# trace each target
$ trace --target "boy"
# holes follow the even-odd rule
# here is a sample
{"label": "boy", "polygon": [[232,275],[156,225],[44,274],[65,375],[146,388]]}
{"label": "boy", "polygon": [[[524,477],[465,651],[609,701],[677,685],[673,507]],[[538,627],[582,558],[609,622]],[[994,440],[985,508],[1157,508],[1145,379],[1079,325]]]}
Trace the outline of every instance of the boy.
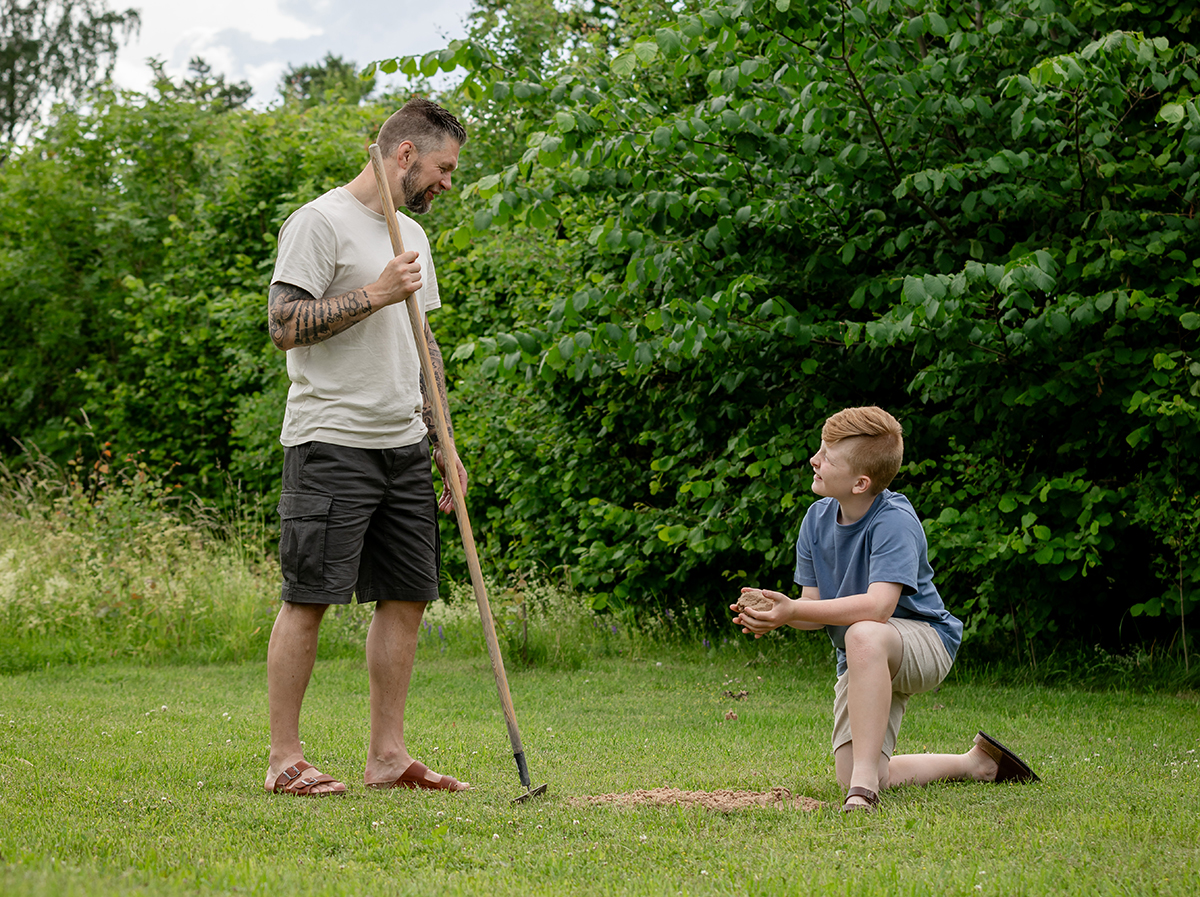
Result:
{"label": "boy", "polygon": [[[846,408],[824,422],[820,449],[811,459],[814,492],[823,497],[806,512],[797,542],[795,581],[802,591],[798,600],[770,590],[744,589],[733,622],[757,638],[783,625],[809,630],[825,628],[838,652],[832,745],[838,782],[848,790],[842,811],[873,810],[879,803],[878,790],[901,784],[924,784],[937,780],[1032,781],[1038,778],[1023,761],[981,731],[967,754],[892,755],[908,697],[936,688],[948,673],[961,640],[962,623],[946,609],[933,583],[924,531],[909,500],[886,488],[899,470],[903,454],[902,428],[892,415],[876,407]],[[757,610],[746,605],[762,602],[770,608]]]}

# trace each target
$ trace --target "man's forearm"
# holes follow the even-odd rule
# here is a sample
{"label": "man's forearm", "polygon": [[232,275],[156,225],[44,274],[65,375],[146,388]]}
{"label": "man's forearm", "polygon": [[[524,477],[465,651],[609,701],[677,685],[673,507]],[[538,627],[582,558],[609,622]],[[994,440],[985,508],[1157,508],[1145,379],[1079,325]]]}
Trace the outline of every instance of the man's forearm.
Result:
{"label": "man's forearm", "polygon": [[369,316],[375,309],[365,289],[352,290],[339,296],[319,299],[299,287],[284,283],[275,283],[270,286],[268,306],[270,332],[274,344],[281,349],[312,345],[327,339],[345,330]]}
{"label": "man's forearm", "polygon": [[440,401],[444,419],[449,437],[453,440],[453,431],[449,411],[447,390],[445,380],[444,362],[440,348],[426,320],[425,329],[425,338],[428,346],[434,381],[434,390],[429,389],[422,371],[420,383],[423,401],[422,416],[428,430],[431,446],[437,447],[440,439],[436,424],[436,417],[431,392],[435,393]]}

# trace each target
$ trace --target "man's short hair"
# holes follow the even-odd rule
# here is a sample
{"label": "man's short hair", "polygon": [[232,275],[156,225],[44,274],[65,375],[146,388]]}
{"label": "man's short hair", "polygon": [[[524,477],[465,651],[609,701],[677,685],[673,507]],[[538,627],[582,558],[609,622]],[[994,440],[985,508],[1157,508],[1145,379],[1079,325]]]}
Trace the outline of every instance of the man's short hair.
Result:
{"label": "man's short hair", "polygon": [[419,155],[439,149],[446,139],[454,140],[460,147],[465,144],[467,137],[465,128],[449,111],[427,99],[418,97],[410,100],[387,119],[380,129],[377,142],[384,157],[392,156],[403,141],[410,141],[416,148]]}
{"label": "man's short hair", "polygon": [[896,475],[903,460],[903,437],[901,424],[890,414],[877,406],[865,406],[844,409],[829,417],[822,428],[821,437],[826,446],[842,444],[847,459],[855,473],[868,476],[871,481],[870,494],[875,495],[887,488]]}

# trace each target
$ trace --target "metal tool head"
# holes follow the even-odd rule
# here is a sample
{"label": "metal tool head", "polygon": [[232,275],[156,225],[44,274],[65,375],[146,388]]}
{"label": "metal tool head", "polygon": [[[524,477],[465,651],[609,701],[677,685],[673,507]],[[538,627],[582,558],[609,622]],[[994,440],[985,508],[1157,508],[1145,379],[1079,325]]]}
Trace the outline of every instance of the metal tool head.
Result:
{"label": "metal tool head", "polygon": [[531,789],[513,799],[511,802],[516,803],[523,802],[533,797],[539,796],[545,793],[548,788],[548,784],[543,784],[539,786]]}

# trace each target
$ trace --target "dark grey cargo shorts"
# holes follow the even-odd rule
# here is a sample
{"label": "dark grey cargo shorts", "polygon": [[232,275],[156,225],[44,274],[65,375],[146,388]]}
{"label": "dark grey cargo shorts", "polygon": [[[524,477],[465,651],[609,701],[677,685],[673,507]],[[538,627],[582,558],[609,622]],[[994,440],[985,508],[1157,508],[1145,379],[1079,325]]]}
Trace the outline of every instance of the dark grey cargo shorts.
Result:
{"label": "dark grey cargo shorts", "polygon": [[280,558],[283,576],[282,600],[298,603],[348,604],[355,593],[360,603],[389,600],[430,601],[437,598],[440,567],[440,537],[427,438],[415,445],[388,449],[362,449],[317,442],[285,448],[282,494],[278,509],[281,520]]}

